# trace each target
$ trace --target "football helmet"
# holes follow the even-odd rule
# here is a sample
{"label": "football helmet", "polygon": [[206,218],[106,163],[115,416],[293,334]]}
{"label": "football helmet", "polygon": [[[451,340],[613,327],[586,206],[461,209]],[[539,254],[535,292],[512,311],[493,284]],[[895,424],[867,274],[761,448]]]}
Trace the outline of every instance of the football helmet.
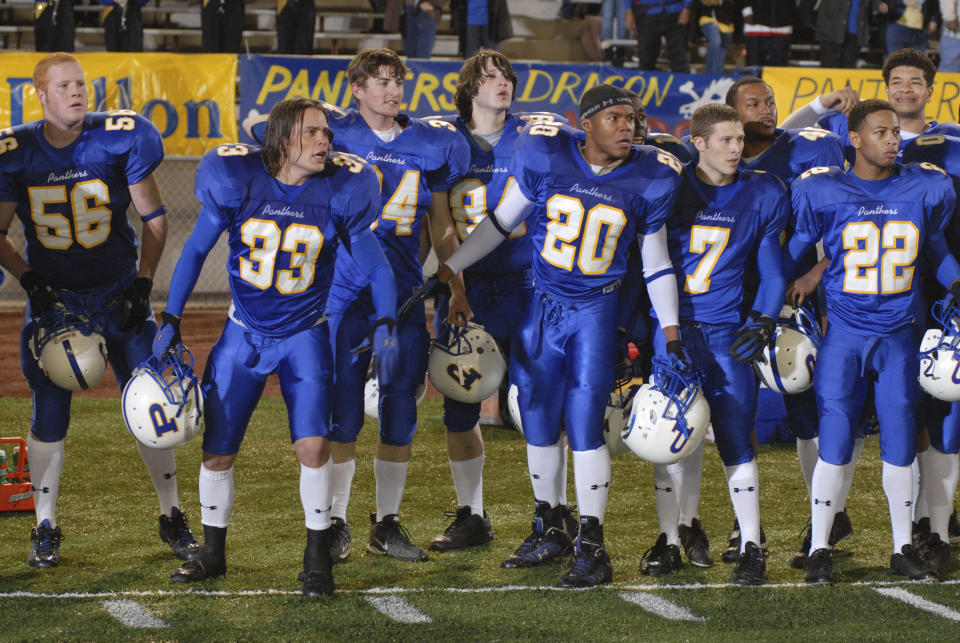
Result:
{"label": "football helmet", "polygon": [[782,394],[796,394],[808,390],[813,384],[813,370],[822,339],[820,327],[813,313],[804,306],[796,308],[785,304],[778,318],[771,343],[764,349],[764,361],[758,360],[753,362],[755,372],[767,387]]}
{"label": "football helmet", "polygon": [[[375,369],[371,369],[371,373],[367,378],[364,389],[364,411],[365,415],[373,419],[379,419],[379,384]],[[425,374],[423,383],[417,387],[416,394],[416,399],[418,406],[425,396],[427,385],[427,380]]]}
{"label": "football helmet", "polygon": [[616,377],[614,389],[611,393],[605,411],[603,426],[603,432],[610,456],[616,456],[630,451],[629,447],[623,442],[622,431],[627,428],[635,395],[643,383],[642,378],[635,373],[634,368],[623,363],[618,363],[616,367]]}
{"label": "football helmet", "polygon": [[193,370],[193,357],[187,348],[178,349],[159,358],[150,357],[137,367],[124,388],[122,396],[122,408],[124,420],[130,433],[143,445],[156,449],[171,449],[185,445],[203,430],[203,399],[198,380]]}
{"label": "football helmet", "polygon": [[675,358],[654,357],[651,382],[643,384],[635,394],[628,423],[622,432],[622,438],[627,447],[640,457],[655,464],[669,464],[679,461],[691,453],[702,441],[710,421],[710,410],[700,385],[698,374],[686,368]]}
{"label": "football helmet", "polygon": [[428,374],[435,388],[449,398],[466,403],[479,403],[497,391],[506,372],[506,363],[502,351],[495,340],[480,324],[469,322],[464,327],[452,326],[443,321],[438,331],[437,338],[431,341],[428,362]]}
{"label": "football helmet", "polygon": [[86,315],[77,312],[59,302],[34,321],[34,334],[28,341],[29,348],[45,375],[58,387],[73,391],[89,389],[97,384],[105,372],[107,364],[107,352],[105,340],[97,328]]}
{"label": "football helmet", "polygon": [[919,349],[920,369],[918,379],[922,389],[934,398],[949,402],[960,402],[960,325],[960,307],[956,303],[946,308],[941,300],[933,304],[932,315],[941,325],[940,329],[931,328],[925,332]]}
{"label": "football helmet", "polygon": [[518,400],[519,394],[519,390],[516,384],[510,384],[507,395],[507,412],[515,428],[523,435],[523,430]]}

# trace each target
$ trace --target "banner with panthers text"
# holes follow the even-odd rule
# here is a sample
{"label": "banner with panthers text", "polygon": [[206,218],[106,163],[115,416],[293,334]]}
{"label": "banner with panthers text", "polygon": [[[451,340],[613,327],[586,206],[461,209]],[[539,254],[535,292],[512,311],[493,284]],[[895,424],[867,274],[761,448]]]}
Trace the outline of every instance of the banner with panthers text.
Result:
{"label": "banner with panthers text", "polygon": [[[167,156],[198,156],[221,143],[237,141],[237,121],[235,108],[237,56],[228,54],[203,54],[183,55],[163,53],[77,53],[77,57],[85,70],[89,93],[89,108],[93,111],[132,109],[152,120],[162,134]],[[47,53],[0,53],[0,129],[43,117],[32,81],[34,67]]]}

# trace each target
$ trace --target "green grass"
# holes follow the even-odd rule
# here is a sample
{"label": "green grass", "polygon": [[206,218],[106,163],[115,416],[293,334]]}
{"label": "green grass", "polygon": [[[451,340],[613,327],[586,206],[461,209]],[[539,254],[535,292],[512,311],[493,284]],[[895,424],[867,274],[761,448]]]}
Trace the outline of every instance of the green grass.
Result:
{"label": "green grass", "polygon": [[[353,533],[353,554],[334,570],[339,593],[333,599],[310,601],[295,594],[304,540],[303,517],[298,495],[298,467],[287,435],[285,410],[280,399],[264,398],[254,417],[236,466],[236,498],[228,539],[228,576],[187,589],[167,580],[178,563],[157,536],[157,501],[132,439],[121,423],[118,400],[76,399],[57,515],[65,535],[59,568],[36,571],[25,564],[33,514],[0,512],[0,637],[4,640],[311,640],[636,640],[851,639],[892,640],[903,639],[956,640],[960,624],[880,595],[875,586],[893,580],[887,572],[891,544],[876,441],[868,442],[847,506],[856,532],[841,548],[852,555],[836,559],[837,585],[829,588],[793,586],[802,576],[787,564],[809,511],[794,449],[782,446],[760,448],[762,515],[771,553],[768,565],[769,588],[717,587],[730,581],[731,566],[720,563],[708,570],[686,567],[662,582],[639,573],[640,558],[657,536],[651,466],[628,454],[616,459],[605,531],[614,567],[614,586],[584,593],[549,590],[564,570],[558,563],[531,570],[503,570],[498,565],[528,533],[532,503],[522,436],[496,427],[486,427],[485,501],[497,536],[491,544],[465,552],[432,556],[425,564],[406,563],[365,554],[364,548],[374,497],[372,461],[375,427],[369,422],[360,437],[358,466],[349,518]],[[446,456],[438,399],[424,401],[402,512],[403,523],[422,547],[450,521],[442,511],[454,509],[455,498]],[[716,449],[707,446],[701,514],[718,561],[733,518]],[[399,625],[366,602],[373,588],[390,588],[433,620],[429,623]],[[200,458],[200,440],[177,452],[182,504],[200,532],[196,479]],[[101,602],[118,598],[133,598],[170,626],[164,629],[131,629],[108,615]],[[697,623],[668,621],[620,599],[620,592],[654,593],[707,620]],[[29,399],[0,399],[0,435],[25,436],[30,419]],[[912,593],[960,612],[960,585],[951,582],[932,585],[898,584]],[[241,593],[272,588],[291,594],[245,595]],[[63,597],[67,593],[103,593],[107,596]],[[501,588],[497,591],[458,592],[463,588]]]}

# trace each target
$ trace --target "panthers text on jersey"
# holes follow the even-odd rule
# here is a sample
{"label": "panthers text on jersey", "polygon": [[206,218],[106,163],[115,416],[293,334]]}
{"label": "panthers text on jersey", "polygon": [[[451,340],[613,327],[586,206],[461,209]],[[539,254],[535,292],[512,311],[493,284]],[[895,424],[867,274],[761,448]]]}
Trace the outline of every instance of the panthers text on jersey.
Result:
{"label": "panthers text on jersey", "polygon": [[259,147],[240,144],[219,146],[205,155],[197,169],[195,194],[206,210],[214,214],[221,228],[228,231],[229,258],[227,265],[236,319],[259,334],[275,337],[287,336],[314,325],[322,315],[333,276],[336,251],[341,241],[349,241],[352,232],[369,227],[376,217],[379,190],[376,173],[367,164],[347,153],[334,153],[329,157],[324,171],[309,178],[300,186],[287,186],[269,175],[261,160]]}
{"label": "panthers text on jersey", "polygon": [[[334,147],[358,156],[374,168],[380,180],[380,205],[374,231],[393,270],[397,285],[398,298],[405,299],[422,281],[422,270],[419,260],[421,227],[432,198],[432,193],[449,190],[456,180],[465,174],[469,165],[469,149],[467,143],[452,124],[439,119],[417,119],[401,115],[397,120],[403,129],[391,142],[384,142],[371,130],[357,110],[328,107],[329,122],[334,135]],[[342,253],[337,263],[334,291],[339,301],[351,301],[368,284],[365,275],[348,254]]]}
{"label": "panthers text on jersey", "polygon": [[707,185],[696,176],[696,166],[690,164],[684,167],[684,182],[676,199],[675,214],[667,220],[668,241],[671,259],[678,277],[679,310],[680,320],[735,324],[740,322],[744,292],[744,275],[750,262],[755,260],[756,247],[762,238],[772,238],[777,244],[790,213],[790,202],[786,187],[776,176],[767,173],[739,170],[733,183],[722,186]]}
{"label": "panthers text on jersey", "polygon": [[136,271],[138,239],[127,218],[131,199],[128,186],[144,180],[160,165],[164,156],[162,139],[156,127],[147,119],[131,111],[86,113],[82,132],[74,142],[63,148],[53,147],[43,135],[43,119],[0,131],[0,201],[18,202],[17,214],[23,224],[26,241],[26,260],[30,267],[50,278],[55,287],[76,290],[86,290],[113,286],[130,280]]}
{"label": "panthers text on jersey", "polygon": [[916,315],[919,285],[914,278],[919,255],[928,235],[944,230],[954,210],[955,196],[951,180],[941,168],[930,163],[904,165],[896,164],[892,176],[879,181],[866,181],[838,168],[813,168],[793,183],[793,207],[796,220],[796,234],[801,241],[812,244],[822,238],[824,252],[830,263],[823,277],[830,323],[850,332],[874,336],[890,334],[912,323]]}
{"label": "panthers text on jersey", "polygon": [[613,170],[596,176],[579,149],[585,134],[568,126],[548,124],[532,124],[519,137],[512,164],[512,171],[524,196],[536,205],[537,221],[533,231],[534,269],[537,288],[566,299],[592,298],[618,282],[627,270],[626,250],[634,236],[656,233],[671,214],[680,183],[681,163],[671,154],[646,146],[635,146],[628,157]]}

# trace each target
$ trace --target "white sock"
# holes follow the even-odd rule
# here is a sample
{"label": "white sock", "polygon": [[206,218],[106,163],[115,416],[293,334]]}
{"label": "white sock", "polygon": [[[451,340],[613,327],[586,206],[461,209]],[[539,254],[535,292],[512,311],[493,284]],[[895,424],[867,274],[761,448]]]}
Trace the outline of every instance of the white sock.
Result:
{"label": "white sock", "polygon": [[682,468],[677,468],[677,463],[670,465],[654,464],[654,471],[655,495],[659,533],[665,533],[667,538],[667,544],[679,546],[678,524],[680,508],[678,502],[680,491],[675,481],[682,479]]}
{"label": "white sock", "polygon": [[757,462],[755,458],[746,463],[724,467],[728,483],[729,492],[735,515],[739,523],[741,538],[741,554],[745,549],[746,542],[752,542],[759,547],[761,541],[760,534],[759,503],[759,476]]}
{"label": "white sock", "polygon": [[544,447],[527,444],[527,453],[528,469],[535,500],[548,503],[552,507],[556,507],[560,500],[558,490],[558,481],[565,463],[566,448],[561,441],[555,444]]}
{"label": "white sock", "polygon": [[926,489],[927,507],[929,511],[931,533],[937,533],[943,542],[949,542],[948,526],[953,504],[953,497],[957,487],[960,464],[957,454],[947,454],[939,451],[931,445],[925,452],[925,456],[921,463],[921,486]]}
{"label": "white sock", "polygon": [[682,481],[673,476],[679,490],[678,498],[679,502],[679,523],[690,527],[693,519],[698,518],[698,508],[700,496],[703,464],[703,442],[684,460],[668,467],[678,467],[682,472]]}
{"label": "white sock", "polygon": [[469,506],[473,514],[483,516],[483,499],[482,478],[485,455],[481,453],[481,455],[471,459],[460,461],[449,460],[458,499],[458,506]]}
{"label": "white sock", "polygon": [[201,507],[201,521],[203,525],[214,527],[226,528],[229,524],[234,498],[234,485],[233,466],[223,471],[212,471],[201,464],[199,479],[199,500]]}
{"label": "white sock", "polygon": [[912,489],[911,482],[913,471],[911,466],[897,466],[883,461],[882,466],[882,485],[888,500],[894,547],[894,553],[901,553],[903,545],[912,544]]}
{"label": "white sock", "polygon": [[175,454],[174,449],[154,449],[137,442],[139,453],[149,473],[159,500],[161,514],[170,516],[173,506],[179,507]]}
{"label": "white sock", "polygon": [[394,462],[382,460],[374,457],[374,469],[376,484],[376,519],[379,523],[387,515],[399,514],[399,510],[405,487],[409,462]]}
{"label": "white sock", "polygon": [[808,498],[811,494],[813,472],[818,460],[818,455],[819,441],[817,437],[810,439],[802,439],[798,438],[796,442],[798,458],[802,474],[804,478],[808,494]]}
{"label": "white sock", "polygon": [[562,461],[561,466],[556,483],[556,488],[558,504],[563,505],[568,505],[567,492],[568,468],[568,456],[569,448],[563,436],[560,441],[562,452]]}
{"label": "white sock", "polygon": [[335,517],[340,518],[346,521],[348,506],[352,487],[352,483],[356,468],[356,459],[353,458],[345,462],[332,464],[332,479],[331,483],[332,501],[331,517]]}
{"label": "white sock", "polygon": [[856,466],[859,461],[864,449],[865,443],[864,438],[856,438],[850,463],[843,465],[843,482],[837,508],[838,512],[844,509],[846,501],[849,495]]}
{"label": "white sock", "polygon": [[608,446],[604,445],[599,448],[587,451],[573,451],[575,485],[579,516],[592,516],[598,518],[600,524],[604,524],[604,519],[609,491],[611,475],[611,464]]}
{"label": "white sock", "polygon": [[305,524],[307,529],[320,531],[329,528],[331,521],[332,489],[330,483],[330,479],[332,471],[332,458],[329,458],[325,464],[317,468],[309,467],[301,463],[300,484],[300,496],[305,516]]}
{"label": "white sock", "polygon": [[811,552],[823,548],[829,548],[829,536],[838,506],[841,502],[842,491],[844,482],[844,465],[834,465],[818,459],[814,472],[811,485]]}
{"label": "white sock", "polygon": [[921,470],[920,457],[923,452],[920,452],[911,464],[912,478],[912,521],[918,521],[924,517],[928,517],[927,504],[923,492],[921,480]]}
{"label": "white sock", "polygon": [[44,519],[48,520],[51,527],[56,527],[56,505],[58,497],[59,482],[64,463],[64,457],[65,451],[64,440],[53,442],[43,442],[35,438],[31,432],[27,439],[27,448],[35,506],[36,519],[38,526]]}

